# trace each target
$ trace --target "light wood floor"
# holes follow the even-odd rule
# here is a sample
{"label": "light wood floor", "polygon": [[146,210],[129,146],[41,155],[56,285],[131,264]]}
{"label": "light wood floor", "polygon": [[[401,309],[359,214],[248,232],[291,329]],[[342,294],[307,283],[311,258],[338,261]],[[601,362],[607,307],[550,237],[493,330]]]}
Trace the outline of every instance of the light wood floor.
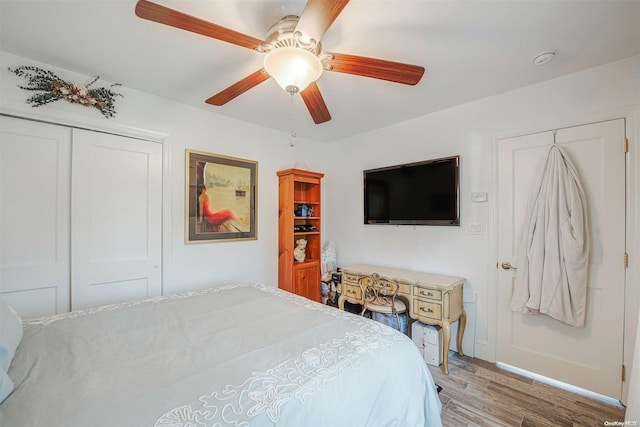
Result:
{"label": "light wood floor", "polygon": [[442,419],[444,427],[481,426],[605,426],[604,421],[624,421],[624,407],[612,405],[569,392],[499,368],[492,363],[449,352],[449,375],[444,375],[438,367],[428,366],[436,383],[444,388],[439,395],[443,404]]}

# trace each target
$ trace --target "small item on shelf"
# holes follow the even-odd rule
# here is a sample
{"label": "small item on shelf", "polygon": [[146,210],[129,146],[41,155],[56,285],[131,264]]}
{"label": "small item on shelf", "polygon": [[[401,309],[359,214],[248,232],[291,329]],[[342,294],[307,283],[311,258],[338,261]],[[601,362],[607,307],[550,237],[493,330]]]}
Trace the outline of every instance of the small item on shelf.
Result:
{"label": "small item on shelf", "polygon": [[307,225],[297,224],[299,225],[294,225],[294,232],[305,232],[318,231],[318,227],[317,226]]}
{"label": "small item on shelf", "polygon": [[309,206],[307,209],[307,215],[304,216],[306,216],[313,217],[314,215],[314,208],[313,206]]}
{"label": "small item on shelf", "polygon": [[305,249],[307,245],[307,241],[304,239],[300,239],[296,240],[296,247],[294,250],[294,259],[298,262],[304,262],[304,261],[306,257],[306,253]]}
{"label": "small item on shelf", "polygon": [[307,205],[301,205],[300,210],[301,211],[300,214],[301,217],[307,217],[308,209]]}

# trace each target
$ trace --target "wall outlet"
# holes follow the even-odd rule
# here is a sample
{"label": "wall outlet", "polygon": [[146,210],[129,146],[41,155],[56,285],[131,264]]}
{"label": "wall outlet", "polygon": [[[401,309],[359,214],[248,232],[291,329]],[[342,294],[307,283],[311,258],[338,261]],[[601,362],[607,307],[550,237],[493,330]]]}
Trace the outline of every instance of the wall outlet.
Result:
{"label": "wall outlet", "polygon": [[469,233],[472,234],[482,234],[482,224],[480,223],[475,223],[475,222],[469,224]]}

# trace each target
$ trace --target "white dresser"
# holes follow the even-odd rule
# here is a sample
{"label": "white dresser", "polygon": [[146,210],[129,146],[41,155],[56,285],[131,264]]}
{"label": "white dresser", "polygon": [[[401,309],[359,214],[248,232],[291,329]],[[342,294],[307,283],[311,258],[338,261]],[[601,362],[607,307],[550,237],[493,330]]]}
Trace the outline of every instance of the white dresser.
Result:
{"label": "white dresser", "polygon": [[358,264],[342,268],[342,274],[341,291],[339,301],[339,308],[343,310],[345,301],[355,304],[363,304],[359,281],[361,277],[375,273],[398,282],[399,286],[398,295],[408,303],[408,312],[411,319],[427,324],[441,326],[443,331],[443,353],[442,371],[448,375],[448,351],[451,337],[450,330],[450,324],[459,320],[457,339],[457,352],[462,355],[462,341],[466,324],[466,313],[463,307],[463,286],[465,278],[365,264]]}

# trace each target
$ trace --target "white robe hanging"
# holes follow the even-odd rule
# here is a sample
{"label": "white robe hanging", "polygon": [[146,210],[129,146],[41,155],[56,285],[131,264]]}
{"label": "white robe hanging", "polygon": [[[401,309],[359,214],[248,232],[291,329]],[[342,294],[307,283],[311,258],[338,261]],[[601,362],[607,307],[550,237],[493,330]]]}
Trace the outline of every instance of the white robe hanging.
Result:
{"label": "white robe hanging", "polygon": [[576,169],[564,151],[555,144],[550,148],[539,178],[530,197],[522,232],[518,255],[517,271],[511,307],[514,311],[545,314],[570,325],[578,327],[584,327],[587,291],[589,246],[589,237],[586,199]]}

